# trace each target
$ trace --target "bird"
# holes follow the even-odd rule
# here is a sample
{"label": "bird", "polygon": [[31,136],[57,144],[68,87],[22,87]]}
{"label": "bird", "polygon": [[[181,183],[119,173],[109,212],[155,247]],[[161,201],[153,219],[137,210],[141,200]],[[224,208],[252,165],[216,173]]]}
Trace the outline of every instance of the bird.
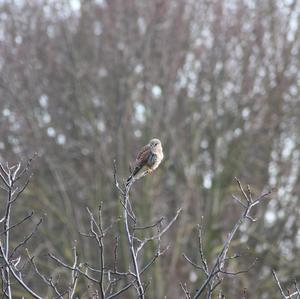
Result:
{"label": "bird", "polygon": [[128,178],[126,184],[127,186],[131,183],[133,179],[138,179],[145,175],[149,173],[151,173],[159,166],[162,161],[164,157],[163,150],[161,142],[158,138],[154,138],[150,140],[150,142],[146,145],[142,147],[142,148],[137,155],[134,165],[133,171],[132,171],[130,176]]}

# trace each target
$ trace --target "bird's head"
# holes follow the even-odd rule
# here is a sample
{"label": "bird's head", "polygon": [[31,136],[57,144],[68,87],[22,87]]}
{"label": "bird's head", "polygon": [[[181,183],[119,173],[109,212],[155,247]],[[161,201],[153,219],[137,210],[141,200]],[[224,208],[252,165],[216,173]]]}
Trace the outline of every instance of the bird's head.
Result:
{"label": "bird's head", "polygon": [[152,149],[158,148],[161,147],[161,141],[159,139],[155,138],[154,138],[150,140],[149,144]]}

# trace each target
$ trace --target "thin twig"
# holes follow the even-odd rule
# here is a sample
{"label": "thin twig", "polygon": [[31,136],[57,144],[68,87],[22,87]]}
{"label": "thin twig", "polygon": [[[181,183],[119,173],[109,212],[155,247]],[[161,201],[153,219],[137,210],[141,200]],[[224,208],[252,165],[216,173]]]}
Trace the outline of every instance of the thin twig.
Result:
{"label": "thin twig", "polygon": [[3,235],[5,232],[10,230],[13,229],[13,228],[18,226],[24,222],[29,219],[33,216],[34,212],[33,211],[28,215],[26,216],[18,222],[10,226],[7,230],[0,233],[0,235]]}
{"label": "thin twig", "polygon": [[[248,196],[245,191],[240,181],[236,178],[235,179],[237,182],[239,188],[246,202],[245,203],[234,195],[233,197],[244,209],[240,217],[235,224],[229,234],[210,271],[206,271],[207,276],[206,279],[202,285],[196,292],[193,299],[198,299],[208,286],[207,298],[210,298],[213,290],[221,282],[219,274],[235,275],[246,271],[235,272],[235,273],[223,270],[225,263],[227,259],[227,254],[232,240],[241,225],[247,219],[252,222],[257,221],[250,216],[250,212],[254,206],[260,203],[261,200],[271,193],[270,191],[262,194],[257,199],[253,200],[249,185],[247,188]],[[208,269],[206,262],[204,258],[202,246],[202,241],[201,230],[199,230],[200,253],[202,262],[204,266],[204,269]],[[214,281],[217,279],[217,282]]]}
{"label": "thin twig", "polygon": [[73,265],[73,269],[71,275],[71,281],[69,294],[69,298],[72,299],[75,293],[78,280],[78,271],[76,269],[78,265],[77,266],[78,260],[78,258],[76,244],[75,244],[73,248],[74,260]]}
{"label": "thin twig", "polygon": [[10,258],[14,256],[15,252],[21,247],[27,243],[35,233],[37,230],[39,226],[42,222],[43,219],[41,217],[40,219],[37,224],[36,224],[34,229],[29,235],[25,237],[23,241],[22,241],[15,247],[10,255]]}
{"label": "thin twig", "polygon": [[15,270],[8,260],[4,252],[1,241],[0,242],[0,251],[3,259],[6,265],[10,271],[10,272],[13,276],[18,282],[23,289],[27,291],[30,295],[37,299],[44,299],[41,297],[32,290],[23,280],[16,272]]}
{"label": "thin twig", "polygon": [[60,293],[57,288],[55,284],[53,283],[52,278],[48,278],[39,271],[34,260],[36,258],[33,256],[31,257],[28,250],[26,250],[27,254],[29,258],[30,263],[32,264],[33,268],[37,274],[47,285],[51,287],[59,298],[62,298],[63,294]]}
{"label": "thin twig", "polygon": [[165,232],[169,230],[169,229],[172,225],[177,219],[182,210],[182,208],[181,208],[177,210],[176,214],[173,218],[163,230],[156,235],[152,236],[153,237],[146,238],[143,240],[139,246],[136,251],[138,253],[143,247],[147,242],[157,239],[161,238],[164,233],[165,235]]}
{"label": "thin twig", "polygon": [[279,289],[280,293],[284,299],[291,299],[294,297],[292,296],[298,295],[297,298],[299,295],[300,293],[298,287],[297,289],[297,284],[296,287],[296,291],[294,293],[286,295],[285,294],[282,287],[280,282],[275,271],[276,270],[272,270],[272,273],[275,280]]}
{"label": "thin twig", "polygon": [[99,283],[99,280],[97,280],[90,276],[86,273],[80,270],[78,266],[75,267],[71,266],[68,265],[52,254],[50,253],[48,253],[48,256],[55,261],[60,265],[67,269],[78,272],[85,277],[91,281],[97,283]]}

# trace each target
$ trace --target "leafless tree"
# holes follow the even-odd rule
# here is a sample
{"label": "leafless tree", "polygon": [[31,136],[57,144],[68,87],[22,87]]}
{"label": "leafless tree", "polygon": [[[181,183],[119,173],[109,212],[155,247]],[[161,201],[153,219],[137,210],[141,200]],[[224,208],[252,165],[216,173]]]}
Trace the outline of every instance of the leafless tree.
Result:
{"label": "leafless tree", "polygon": [[[153,287],[146,290],[150,299],[180,297],[182,291],[179,286],[173,287],[173,281],[189,281],[193,271],[181,257],[180,252],[186,252],[192,261],[196,259],[198,245],[191,236],[199,220],[199,215],[204,215],[203,226],[205,232],[203,248],[210,265],[218,253],[220,239],[241,212],[231,201],[231,195],[237,188],[232,179],[235,175],[251,185],[255,194],[269,185],[277,188],[271,199],[259,206],[260,220],[249,227],[245,236],[241,230],[236,234],[235,251],[244,250],[243,244],[246,238],[250,254],[230,263],[233,270],[246,269],[252,261],[250,255],[260,256],[260,262],[245,276],[239,276],[234,281],[224,280],[222,284],[223,293],[231,299],[240,296],[246,287],[249,299],[258,295],[274,297],[279,294],[269,273],[269,267],[277,269],[279,277],[294,277],[299,281],[299,267],[300,253],[298,240],[300,223],[298,214],[300,177],[300,129],[299,88],[300,76],[299,1],[263,0],[259,2],[243,0],[222,1],[192,0],[152,0],[73,1],[43,0],[21,1],[1,0],[0,6],[0,160],[15,161],[35,151],[40,153],[36,174],[31,181],[31,188],[21,196],[29,210],[35,210],[35,215],[48,214],[39,233],[40,238],[32,238],[28,244],[30,253],[39,271],[54,281],[60,276],[59,291],[68,290],[71,280],[70,271],[58,267],[59,273],[53,271],[53,260],[42,261],[38,258],[49,251],[68,265],[73,265],[74,257],[72,249],[75,239],[80,261],[99,261],[99,252],[97,242],[77,232],[85,232],[90,225],[88,206],[96,219],[99,202],[103,202],[102,209],[103,224],[112,223],[124,211],[117,198],[117,191],[112,185],[111,159],[116,156],[120,176],[125,177],[132,152],[151,137],[159,137],[163,142],[166,158],[156,175],[135,185],[132,199],[143,198],[135,203],[135,213],[148,224],[159,215],[166,215],[170,220],[180,206],[184,207],[177,224],[164,238],[166,242],[174,240],[165,257],[142,276],[142,280],[151,281]],[[120,235],[118,243],[119,269],[126,272],[129,265],[128,242],[121,230],[121,221],[104,237],[106,252],[113,252],[115,247],[114,236]],[[27,280],[35,289],[43,291],[44,283],[34,275],[28,275]],[[23,238],[22,231],[15,229],[11,240],[13,248]],[[88,280],[80,277],[76,284],[79,292],[88,287]],[[21,219],[24,207],[18,203],[14,208],[16,218]],[[149,245],[144,252],[144,257],[150,257],[153,249]],[[113,257],[107,255],[105,265],[113,265]],[[4,215],[4,207],[0,205],[0,212]],[[55,291],[49,287],[49,296]],[[133,296],[129,291],[124,297]]]}
{"label": "leafless tree", "polygon": [[[264,193],[257,198],[253,198],[249,185],[248,184],[246,192],[238,179],[236,179],[237,183],[242,195],[243,200],[233,194],[233,197],[243,209],[240,217],[234,225],[222,247],[213,264],[209,268],[203,249],[202,228],[200,225],[198,229],[199,231],[198,240],[201,265],[192,262],[184,253],[184,257],[191,265],[205,274],[205,280],[202,284],[196,291],[193,297],[195,299],[200,298],[201,295],[206,293],[206,298],[211,298],[213,292],[221,283],[224,276],[233,276],[247,272],[254,266],[255,261],[248,269],[236,272],[228,271],[225,266],[233,259],[241,258],[237,255],[235,255],[228,257],[228,253],[232,241],[242,224],[247,220],[253,222],[257,221],[250,214],[251,210],[262,202],[271,192],[271,191]],[[187,298],[192,298],[189,291],[186,287],[182,287]]]}
{"label": "leafless tree", "polygon": [[277,285],[281,295],[283,299],[299,299],[300,297],[300,291],[296,281],[295,279],[294,283],[294,287],[295,291],[291,292],[290,291],[288,288],[286,291],[286,295],[281,284],[279,280],[275,271],[276,270],[272,270],[272,273]]}
{"label": "leafless tree", "polygon": [[[119,183],[116,174],[116,167],[115,169],[114,177],[115,179],[115,185],[120,193],[121,197],[121,203],[123,207],[123,216],[126,234],[127,239],[129,248],[129,252],[133,269],[132,271],[129,267],[128,272],[131,273],[134,279],[129,283],[132,284],[136,283],[136,287],[138,298],[145,299],[145,287],[141,279],[141,275],[154,263],[156,259],[162,255],[167,251],[168,247],[161,249],[161,238],[168,230],[174,222],[175,222],[181,211],[181,209],[177,210],[176,214],[170,222],[164,227],[162,227],[162,218],[153,224],[142,227],[138,225],[138,220],[133,211],[132,206],[130,202],[129,195],[131,188],[136,180],[132,179],[129,184],[125,183],[123,189]],[[143,250],[146,245],[152,241],[156,241],[157,243],[155,252],[152,258],[141,269],[140,263],[140,259]],[[139,231],[151,229],[157,229],[157,233],[143,239],[141,239],[135,234]]]}
{"label": "leafless tree", "polygon": [[[163,218],[149,225],[143,226],[139,225],[140,220],[134,211],[134,206],[131,204],[129,194],[132,187],[136,181],[121,185],[117,176],[116,164],[114,167],[114,184],[118,191],[123,212],[123,219],[117,219],[106,227],[103,226],[102,205],[99,206],[97,219],[91,210],[87,208],[90,224],[88,233],[80,233],[85,237],[96,242],[99,253],[99,266],[80,261],[76,241],[73,247],[73,263],[70,265],[52,253],[48,253],[49,258],[69,273],[69,283],[67,289],[62,290],[59,280],[55,280],[41,272],[35,261],[36,257],[31,255],[26,248],[28,260],[35,273],[53,292],[54,298],[63,298],[67,294],[69,299],[76,298],[78,282],[80,277],[95,286],[91,294],[92,298],[110,299],[118,297],[134,286],[138,298],[144,299],[147,287],[141,276],[153,265],[157,258],[164,254],[169,246],[162,248],[161,241],[162,236],[167,232],[179,216],[181,209],[178,210],[176,214],[166,225],[162,226]],[[29,172],[32,159],[31,158],[23,168],[20,162],[13,166],[0,164],[1,187],[7,194],[4,215],[1,219],[3,226],[0,243],[1,273],[2,289],[3,295],[7,298],[13,298],[12,287],[14,281],[28,293],[35,298],[44,298],[27,285],[26,276],[22,272],[24,266],[20,266],[22,257],[17,255],[19,249],[24,249],[26,244],[32,237],[41,223],[41,219],[36,223],[33,231],[26,235],[27,236],[12,249],[10,245],[10,234],[14,229],[18,228],[25,222],[32,219],[33,212],[12,224],[11,217],[14,206],[27,186],[30,178]],[[204,250],[202,226],[198,226],[198,241],[201,264],[197,264],[184,254],[184,258],[195,268],[205,273],[205,280],[192,296],[186,284],[180,284],[186,298],[198,298],[205,294],[206,298],[211,298],[214,290],[222,283],[224,276],[234,276],[244,273],[248,273],[253,266],[255,262],[245,270],[235,272],[226,269],[231,260],[241,258],[237,255],[228,256],[231,243],[243,223],[247,220],[252,222],[256,221],[250,213],[255,206],[261,205],[264,199],[269,195],[271,191],[264,193],[254,199],[248,184],[246,191],[238,179],[236,180],[243,199],[233,195],[234,200],[243,208],[241,215],[228,235],[220,251],[210,267],[207,261]],[[118,237],[115,241],[113,266],[109,267],[105,261],[106,253],[104,243],[104,239],[116,223],[123,221],[124,231],[128,245],[128,252],[131,261],[126,272],[118,271]],[[285,293],[274,269],[273,275],[281,295],[286,299],[299,298],[300,294],[298,286],[294,283],[295,291]],[[141,257],[145,246],[151,242],[156,242],[156,247],[151,258],[143,264]],[[147,231],[156,229],[156,233],[141,238],[138,233]],[[220,291],[219,298],[226,298]]]}
{"label": "leafless tree", "polygon": [[[96,242],[99,253],[99,265],[91,265],[79,259],[76,242],[73,247],[73,263],[69,265],[52,253],[47,254],[50,259],[70,273],[70,278],[67,290],[61,290],[60,282],[53,279],[42,273],[35,261],[36,257],[31,255],[27,248],[26,251],[28,260],[37,276],[49,287],[53,290],[54,298],[63,298],[66,293],[69,299],[76,298],[77,287],[80,276],[84,279],[96,286],[93,298],[99,298],[103,299],[112,298],[119,296],[133,286],[135,287],[139,298],[145,298],[145,293],[146,287],[141,277],[155,261],[155,260],[166,252],[168,247],[161,249],[161,238],[176,220],[181,210],[178,210],[175,216],[167,225],[163,226],[163,218],[150,225],[142,227],[138,225],[138,221],[129,202],[129,192],[134,181],[121,188],[117,178],[115,169],[115,185],[119,191],[122,198],[120,202],[123,208],[123,219],[125,230],[124,230],[128,243],[128,247],[133,269],[129,266],[127,273],[118,271],[118,239],[116,240],[114,252],[114,260],[112,270],[105,264],[105,248],[103,240],[111,229],[120,219],[117,219],[104,229],[102,221],[102,206],[99,205],[97,221],[91,209],[87,208],[87,212],[90,219],[89,233],[81,233],[83,236]],[[32,160],[31,158],[23,169],[20,162],[14,166],[4,166],[0,163],[0,176],[2,183],[1,187],[7,194],[5,213],[1,220],[3,224],[3,231],[1,234],[0,246],[2,291],[7,298],[13,298],[11,287],[13,279],[32,296],[35,298],[42,298],[26,282],[26,276],[22,272],[22,267],[18,266],[20,262],[21,256],[17,256],[18,250],[24,249],[26,244],[34,234],[41,222],[41,219],[35,226],[34,230],[29,234],[14,248],[10,248],[10,232],[14,229],[19,228],[26,221],[32,218],[33,212],[17,222],[11,225],[11,215],[13,206],[28,185],[30,176],[28,174]],[[145,246],[151,242],[157,242],[157,247],[152,258],[143,265],[141,265],[141,257]],[[138,232],[143,232],[149,230],[157,230],[157,232],[142,239],[138,236]],[[128,280],[123,287],[117,287],[119,283]],[[23,182],[26,175],[28,178]]]}
{"label": "leafless tree", "polygon": [[0,163],[0,169],[1,187],[7,194],[6,198],[4,214],[0,222],[3,223],[3,229],[0,236],[0,247],[2,291],[4,296],[7,298],[12,299],[12,281],[14,280],[28,293],[35,298],[42,298],[26,283],[20,269],[18,269],[21,258],[19,254],[19,249],[22,249],[35,233],[42,220],[41,218],[35,225],[34,229],[19,243],[15,247],[11,248],[11,238],[10,236],[14,229],[19,229],[24,222],[32,219],[33,212],[14,223],[10,220],[12,219],[11,215],[13,210],[13,206],[16,205],[22,193],[28,185],[30,178],[29,172],[32,159],[29,159],[26,166],[22,166],[21,163],[11,166],[7,163],[5,166]]}

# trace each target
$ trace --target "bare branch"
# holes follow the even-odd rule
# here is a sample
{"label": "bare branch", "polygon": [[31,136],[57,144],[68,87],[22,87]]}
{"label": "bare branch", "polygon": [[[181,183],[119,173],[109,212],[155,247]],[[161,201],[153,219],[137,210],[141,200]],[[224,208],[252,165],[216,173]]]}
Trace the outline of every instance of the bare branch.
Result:
{"label": "bare branch", "polygon": [[139,246],[136,251],[138,253],[143,247],[147,242],[157,239],[161,238],[161,237],[172,225],[175,222],[179,215],[182,210],[182,208],[178,209],[180,210],[177,210],[176,214],[173,218],[163,230],[157,234],[151,237],[147,238],[144,239]]}
{"label": "bare branch", "polygon": [[188,291],[186,283],[184,285],[180,282],[181,289],[182,289],[185,295],[185,298],[187,299],[191,299],[191,296],[189,291]]}
{"label": "bare branch", "polygon": [[7,267],[9,268],[10,272],[13,276],[18,282],[24,290],[25,290],[32,296],[37,299],[44,299],[41,297],[32,290],[23,280],[16,272],[12,265],[10,263],[7,258],[1,242],[0,240],[0,251],[3,259]]}
{"label": "bare branch", "polygon": [[235,179],[238,184],[239,188],[247,202],[251,202],[250,198],[249,198],[244,190],[242,185],[240,181],[235,176]]}
{"label": "bare branch", "polygon": [[198,225],[198,240],[200,256],[202,263],[204,267],[205,272],[208,276],[208,265],[204,255],[203,247],[202,230],[202,225]]}
{"label": "bare branch", "polygon": [[219,272],[223,274],[235,276],[241,274],[249,272],[255,265],[257,263],[258,259],[255,259],[251,265],[249,266],[248,267],[246,270],[242,270],[234,272],[227,271],[220,269],[218,269]]}
{"label": "bare branch", "polygon": [[284,299],[294,299],[297,294],[297,299],[300,294],[299,290],[296,283],[295,284],[296,291],[294,293],[286,295],[285,294],[282,287],[280,282],[275,271],[276,270],[272,270],[272,273],[275,280],[279,289],[280,293]]}
{"label": "bare branch", "polygon": [[54,284],[52,278],[48,278],[39,271],[34,260],[36,258],[33,256],[31,257],[28,250],[26,249],[27,254],[29,258],[30,262],[33,267],[33,268],[37,274],[47,285],[51,287],[59,298],[62,298],[63,294],[61,294],[58,290],[56,286],[56,284]]}
{"label": "bare branch", "polygon": [[144,230],[148,229],[153,228],[161,224],[164,219],[164,217],[162,217],[153,224],[146,226],[139,226],[141,227],[136,226],[135,225],[134,230]]}
{"label": "bare branch", "polygon": [[71,278],[71,282],[69,290],[69,298],[72,299],[75,293],[78,280],[78,271],[76,270],[78,261],[78,256],[77,254],[76,243],[73,248],[73,252],[74,258],[73,268]]}
{"label": "bare branch", "polygon": [[14,198],[12,197],[10,201],[10,203],[11,203],[15,202],[22,193],[26,188],[28,185],[30,181],[31,177],[30,175],[29,177],[25,183],[20,190],[21,191],[18,191],[16,195],[15,194]]}
{"label": "bare branch", "polygon": [[103,241],[104,233],[102,227],[102,225],[101,204],[100,203],[99,210],[99,223],[96,222],[93,215],[91,211],[87,208],[87,210],[90,216],[90,229],[97,242],[99,250],[100,250],[100,278],[99,282],[100,292],[101,298],[104,299],[105,293],[104,295],[103,277],[105,265],[104,264],[104,248]]}
{"label": "bare branch", "polygon": [[28,159],[26,166],[27,167],[24,167],[22,171],[19,173],[17,177],[16,178],[17,172],[18,172],[20,168],[18,169],[17,170],[14,175],[15,179],[14,178],[15,183],[17,181],[25,174],[29,171],[32,161],[38,156],[37,152],[35,152],[32,157]]}
{"label": "bare branch", "polygon": [[50,253],[48,253],[48,256],[55,261],[60,265],[67,269],[78,272],[85,277],[91,281],[97,283],[99,283],[99,281],[95,279],[86,273],[80,270],[78,266],[75,267],[71,266],[68,265],[52,254]]}
{"label": "bare branch", "polygon": [[232,195],[233,199],[235,200],[241,205],[245,208],[247,208],[247,207],[238,197],[233,194]]}
{"label": "bare branch", "polygon": [[5,232],[10,230],[13,229],[13,228],[18,226],[23,223],[27,220],[31,218],[32,218],[32,217],[34,213],[33,211],[28,215],[26,216],[18,222],[10,226],[7,230],[0,233],[0,235],[3,235]]}
{"label": "bare branch", "polygon": [[[129,193],[131,188],[135,181],[134,179],[127,181],[123,190],[118,182],[116,171],[116,163],[114,160],[114,174],[115,186],[119,191],[122,197],[121,202],[123,209],[123,218],[125,229],[126,237],[129,249],[131,262],[134,270],[132,272],[129,268],[128,272],[135,278],[132,281],[116,293],[107,298],[113,298],[124,292],[133,285],[135,284],[139,299],[145,299],[145,289],[143,284],[141,280],[141,275],[146,269],[152,265],[156,258],[163,254],[160,249],[160,240],[163,235],[171,226],[176,220],[178,216],[181,211],[181,209],[178,210],[175,216],[162,230],[158,227],[158,233],[142,240],[141,240],[134,235],[136,230],[143,230],[151,228],[156,227],[161,224],[162,219],[160,219],[152,225],[143,227],[136,227],[136,218],[132,211],[133,211],[130,202],[129,197]],[[157,240],[157,251],[155,255],[151,261],[141,270],[139,267],[138,255],[146,243],[152,240]],[[130,225],[129,218],[133,220],[133,225]],[[116,263],[116,255],[117,245],[115,248],[115,263]],[[148,173],[143,173],[142,177],[147,174]],[[116,270],[116,264],[114,265],[114,270]],[[140,244],[137,246],[134,241]]]}
{"label": "bare branch", "polygon": [[25,237],[23,241],[21,242],[15,247],[10,255],[10,258],[13,257],[17,250],[28,242],[35,233],[37,230],[39,226],[42,222],[43,219],[41,217],[40,219],[37,224],[36,224],[34,229],[29,235]]}
{"label": "bare branch", "polygon": [[202,267],[198,265],[192,261],[184,254],[183,255],[183,256],[186,260],[187,262],[191,264],[191,265],[197,269],[198,269],[204,272],[205,274],[206,272],[206,270]]}
{"label": "bare branch", "polygon": [[[247,186],[248,196],[239,180],[235,177],[240,190],[244,197],[247,203],[243,203],[241,200],[234,196],[235,200],[244,207],[244,210],[232,229],[223,245],[222,249],[219,253],[210,271],[206,271],[207,277],[205,281],[202,285],[196,292],[193,298],[196,299],[200,297],[200,296],[206,289],[208,287],[207,293],[209,298],[213,290],[221,281],[218,274],[238,275],[237,274],[243,273],[246,271],[233,272],[228,272],[223,269],[225,264],[226,260],[228,260],[227,255],[231,242],[236,233],[243,222],[247,219],[251,221],[256,221],[249,214],[252,209],[255,205],[259,204],[261,200],[271,193],[267,192],[258,197],[258,198],[253,201],[249,185]],[[206,262],[203,255],[202,243],[201,234],[199,236],[199,243],[201,259],[204,266],[204,269],[208,269]],[[246,272],[253,266],[251,265],[249,269]]]}

